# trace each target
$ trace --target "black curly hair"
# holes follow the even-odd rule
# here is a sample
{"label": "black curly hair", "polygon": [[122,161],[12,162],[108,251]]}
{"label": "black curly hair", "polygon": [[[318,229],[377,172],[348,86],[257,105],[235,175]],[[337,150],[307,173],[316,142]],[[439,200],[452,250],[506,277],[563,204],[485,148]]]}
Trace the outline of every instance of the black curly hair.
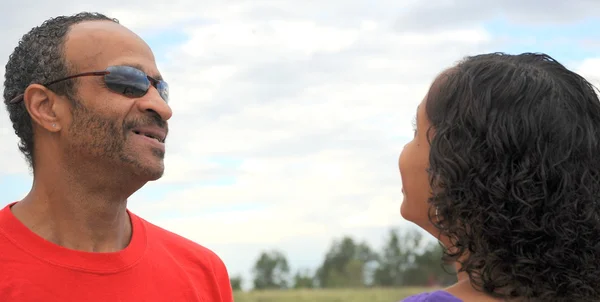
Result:
{"label": "black curly hair", "polygon": [[[24,92],[29,85],[35,83],[40,84],[68,76],[70,72],[75,72],[64,56],[64,43],[71,26],[81,22],[103,20],[119,23],[118,19],[110,18],[101,13],[82,12],[71,16],[59,16],[45,21],[39,26],[32,29],[21,38],[18,45],[10,56],[6,67],[3,97],[15,132],[20,139],[19,148],[24,155],[30,167],[34,169],[34,145],[32,121],[24,103],[8,104],[9,100]],[[65,95],[74,103],[75,85],[76,79],[55,83],[49,89],[60,95]]]}
{"label": "black curly hair", "polygon": [[439,217],[430,217],[431,222],[453,243],[445,252],[445,259],[460,262],[462,271],[468,273],[474,287],[496,297],[508,299],[516,298],[526,301],[600,301],[600,103],[596,88],[579,75],[569,70],[547,54],[527,53],[516,55],[492,53],[468,57],[441,75],[431,89],[426,102],[426,114],[431,125],[429,130],[430,156],[429,177],[433,194],[429,201],[431,206],[437,208]]}

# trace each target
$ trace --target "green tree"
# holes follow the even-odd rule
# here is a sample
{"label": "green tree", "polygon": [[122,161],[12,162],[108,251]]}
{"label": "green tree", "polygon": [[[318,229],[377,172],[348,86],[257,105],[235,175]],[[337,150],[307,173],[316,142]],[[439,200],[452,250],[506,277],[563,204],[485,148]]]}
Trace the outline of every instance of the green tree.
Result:
{"label": "green tree", "polygon": [[233,291],[239,291],[243,288],[241,288],[242,282],[243,281],[241,276],[237,275],[239,276],[232,276],[230,279],[231,286]]}
{"label": "green tree", "polygon": [[451,263],[445,263],[441,260],[443,255],[443,247],[438,243],[432,242],[428,244],[423,252],[415,257],[415,265],[406,271],[405,274],[414,276],[416,277],[407,279],[406,285],[435,284],[442,286],[447,286],[455,283],[457,279],[454,267]]}
{"label": "green tree", "polygon": [[360,287],[367,286],[368,264],[377,259],[377,255],[365,242],[357,244],[350,236],[346,236],[339,241],[335,239],[323,262],[316,274],[316,278],[320,287],[326,288],[337,287]]}
{"label": "green tree", "polygon": [[375,271],[374,276],[374,283],[379,286],[394,286],[401,285],[403,280],[402,268],[402,264],[408,262],[408,253],[402,249],[399,236],[397,231],[392,228],[389,232],[389,237],[385,246],[384,247],[378,262],[378,266]]}
{"label": "green tree", "polygon": [[314,282],[313,275],[312,277],[309,270],[305,270],[301,271],[299,270],[294,276],[294,283],[293,287],[296,289],[303,288],[313,288],[314,286]]}
{"label": "green tree", "polygon": [[282,289],[287,288],[287,284],[289,269],[288,261],[282,252],[274,250],[273,251],[261,253],[255,264],[253,269],[254,279],[254,289]]}
{"label": "green tree", "polygon": [[419,286],[428,285],[433,283],[442,284],[450,284],[456,280],[455,276],[452,272],[452,267],[443,263],[441,259],[443,251],[442,247],[437,243],[427,239],[420,230],[410,229],[404,232],[400,232],[394,229],[390,229],[389,235],[378,262],[378,266],[374,274],[374,283],[379,286],[406,286],[410,285]]}

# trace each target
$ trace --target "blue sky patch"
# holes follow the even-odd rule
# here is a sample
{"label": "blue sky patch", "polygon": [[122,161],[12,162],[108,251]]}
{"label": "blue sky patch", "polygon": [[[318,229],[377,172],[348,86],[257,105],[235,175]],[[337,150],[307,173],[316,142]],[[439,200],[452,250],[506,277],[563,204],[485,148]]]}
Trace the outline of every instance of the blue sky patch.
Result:
{"label": "blue sky patch", "polygon": [[31,188],[31,184],[32,180],[31,176],[26,174],[15,174],[13,175],[0,175],[0,190],[2,198],[0,201],[0,205],[4,206],[9,203],[20,200],[28,193]]}
{"label": "blue sky patch", "polygon": [[147,32],[140,35],[146,42],[150,47],[155,55],[158,62],[167,61],[167,55],[176,47],[184,43],[189,40],[189,36],[182,30],[170,28],[163,30],[159,31]]}
{"label": "blue sky patch", "polygon": [[224,167],[231,168],[236,168],[240,166],[243,162],[243,159],[230,157],[218,156],[214,156],[207,159],[210,161],[216,163]]}
{"label": "blue sky patch", "polygon": [[543,52],[548,54],[557,60],[565,63],[581,61],[586,58],[598,56],[598,48],[585,43],[600,40],[600,19],[586,19],[576,22],[565,24],[543,24],[537,25],[533,24],[521,25],[512,23],[503,18],[499,18],[485,24],[486,30],[491,33],[494,38],[503,40],[499,49],[495,50],[511,53],[532,52]]}

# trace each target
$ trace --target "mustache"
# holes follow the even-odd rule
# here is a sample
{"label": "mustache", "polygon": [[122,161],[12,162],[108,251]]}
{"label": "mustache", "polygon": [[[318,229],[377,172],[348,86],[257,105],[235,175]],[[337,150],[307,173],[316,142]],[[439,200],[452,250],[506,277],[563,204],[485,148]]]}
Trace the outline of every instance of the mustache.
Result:
{"label": "mustache", "polygon": [[155,126],[160,128],[164,130],[168,134],[169,130],[168,123],[164,120],[157,114],[153,114],[152,116],[146,116],[142,118],[133,119],[131,120],[125,121],[124,126],[124,131],[127,132],[137,127],[142,127]]}

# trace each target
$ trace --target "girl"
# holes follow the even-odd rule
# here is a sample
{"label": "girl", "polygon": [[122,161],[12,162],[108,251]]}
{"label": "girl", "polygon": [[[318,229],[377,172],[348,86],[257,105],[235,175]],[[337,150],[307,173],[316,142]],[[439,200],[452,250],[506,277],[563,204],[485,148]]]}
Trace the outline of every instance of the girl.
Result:
{"label": "girl", "polygon": [[526,53],[518,55],[493,53],[469,57],[442,73],[433,83],[417,110],[414,138],[404,147],[399,160],[404,198],[401,208],[402,216],[437,237],[445,247],[445,258],[456,263],[459,281],[448,289],[407,297],[407,301],[600,301],[600,102],[593,86],[584,79],[545,54]]}

